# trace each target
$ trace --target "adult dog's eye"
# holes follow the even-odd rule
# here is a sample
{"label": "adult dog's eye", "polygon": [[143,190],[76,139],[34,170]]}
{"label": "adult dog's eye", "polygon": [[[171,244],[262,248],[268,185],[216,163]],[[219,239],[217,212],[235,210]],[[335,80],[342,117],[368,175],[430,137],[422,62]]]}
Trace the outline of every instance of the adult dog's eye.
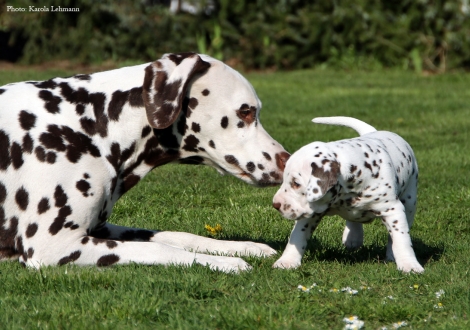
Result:
{"label": "adult dog's eye", "polygon": [[251,111],[249,110],[242,110],[241,109],[240,114],[243,118],[249,117],[247,116],[251,115]]}

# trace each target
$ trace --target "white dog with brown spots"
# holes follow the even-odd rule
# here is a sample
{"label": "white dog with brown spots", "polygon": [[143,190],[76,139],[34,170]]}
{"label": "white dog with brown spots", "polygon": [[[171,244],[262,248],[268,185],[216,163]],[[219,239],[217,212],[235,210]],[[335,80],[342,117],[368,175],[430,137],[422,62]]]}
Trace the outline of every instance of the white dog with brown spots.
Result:
{"label": "white dog with brown spots", "polygon": [[416,258],[409,233],[415,214],[417,197],[418,167],[413,151],[407,142],[399,136],[390,132],[380,131],[357,119],[346,117],[313,118],[313,122],[351,127],[359,133],[361,137],[326,143],[315,142],[303,147],[292,155],[286,165],[283,184],[273,198],[273,205],[286,219],[295,220],[295,225],[284,253],[273,266],[277,268],[295,268],[299,266],[309,239],[324,215],[338,215],[346,220],[346,227],[343,234],[343,244],[350,249],[359,248],[363,243],[363,229],[362,224],[370,222],[376,218],[381,218],[389,233],[386,256],[388,260],[395,260],[400,271],[421,273],[425,271]]}

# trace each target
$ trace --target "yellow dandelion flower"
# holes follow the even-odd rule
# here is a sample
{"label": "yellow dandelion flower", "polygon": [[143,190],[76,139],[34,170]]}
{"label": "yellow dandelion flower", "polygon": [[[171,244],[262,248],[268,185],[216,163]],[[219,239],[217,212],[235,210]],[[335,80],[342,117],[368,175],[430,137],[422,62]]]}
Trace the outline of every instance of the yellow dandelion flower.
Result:
{"label": "yellow dandelion flower", "polygon": [[216,226],[214,227],[211,226],[207,224],[206,223],[205,228],[209,234],[214,236],[218,234],[222,231],[222,226],[220,224],[216,224]]}

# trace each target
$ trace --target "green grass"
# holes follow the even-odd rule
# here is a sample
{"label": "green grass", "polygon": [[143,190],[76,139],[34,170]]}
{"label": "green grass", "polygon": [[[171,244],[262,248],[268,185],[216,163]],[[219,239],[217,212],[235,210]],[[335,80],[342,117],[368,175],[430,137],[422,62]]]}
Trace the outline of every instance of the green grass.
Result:
{"label": "green grass", "polygon": [[[378,222],[365,226],[365,246],[352,254],[341,246],[341,237],[344,221],[335,217],[325,218],[310,242],[301,267],[296,270],[271,269],[276,258],[246,258],[254,270],[238,275],[219,273],[197,265],[191,268],[132,265],[104,268],[50,267],[37,271],[23,268],[16,262],[0,262],[0,328],[138,329],[310,329],[343,329],[343,317],[356,315],[365,322],[365,329],[392,328],[393,322],[406,321],[409,329],[469,329],[470,295],[469,285],[470,245],[470,104],[470,76],[461,74],[424,77],[401,71],[355,72],[314,70],[282,73],[254,73],[247,75],[263,101],[262,122],[267,131],[291,152],[315,140],[328,141],[356,136],[351,129],[313,124],[309,121],[316,116],[346,115],[362,119],[379,129],[394,131],[404,137],[414,148],[420,169],[419,207],[411,234],[417,256],[426,269],[423,275],[405,275],[396,270],[396,264],[384,262],[387,230]],[[152,172],[117,204],[110,221],[122,225],[189,232],[207,236],[204,224],[223,226],[219,239],[243,239],[264,242],[282,252],[293,224],[285,220],[270,206],[276,188],[256,189],[230,177],[222,177],[210,168],[178,165],[161,167]],[[58,74],[69,75],[75,72],[2,71],[0,75],[0,84],[21,80],[44,79]],[[356,296],[329,291],[348,286],[360,290]],[[310,287],[314,282],[318,285],[307,294],[296,289],[299,284]],[[445,290],[444,296],[437,300],[434,292]],[[443,309],[434,308],[441,301]]]}

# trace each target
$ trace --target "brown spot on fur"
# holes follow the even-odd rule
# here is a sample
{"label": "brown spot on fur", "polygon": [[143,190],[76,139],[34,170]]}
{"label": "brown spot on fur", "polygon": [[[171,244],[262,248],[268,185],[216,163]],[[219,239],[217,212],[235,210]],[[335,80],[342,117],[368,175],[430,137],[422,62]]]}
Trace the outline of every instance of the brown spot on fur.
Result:
{"label": "brown spot on fur", "polygon": [[340,167],[338,162],[332,161],[330,164],[330,170],[325,171],[324,167],[320,167],[314,162],[311,163],[312,171],[312,175],[319,179],[317,182],[320,187],[321,191],[323,195],[332,187],[337,183],[339,172],[340,174]]}

